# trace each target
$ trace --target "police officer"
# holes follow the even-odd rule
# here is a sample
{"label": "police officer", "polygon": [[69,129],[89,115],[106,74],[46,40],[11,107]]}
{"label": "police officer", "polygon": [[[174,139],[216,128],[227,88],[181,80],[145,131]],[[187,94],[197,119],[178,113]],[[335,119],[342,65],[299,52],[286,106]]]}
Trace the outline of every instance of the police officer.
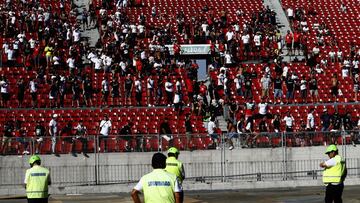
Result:
{"label": "police officer", "polygon": [[145,203],[180,203],[181,201],[180,192],[182,191],[182,187],[177,178],[174,174],[169,173],[164,170],[166,166],[166,156],[161,153],[155,153],[152,158],[152,167],[155,169],[151,172],[143,176],[134,188],[131,193],[132,198],[135,203],[141,203],[139,196],[139,194],[141,191],[144,193],[144,197]]}
{"label": "police officer", "polygon": [[336,146],[337,145],[329,145],[326,150],[326,154],[328,155],[330,159],[325,162],[320,163],[320,167],[324,168],[323,175],[323,182],[326,186],[325,203],[342,203],[342,194],[344,187],[343,181],[345,180],[346,174],[346,169],[345,164],[342,160],[342,159],[338,154],[338,150]]}
{"label": "police officer", "polygon": [[27,197],[28,203],[47,203],[48,201],[48,187],[51,183],[51,181],[50,174],[48,169],[41,166],[41,160],[39,156],[38,155],[34,155],[30,157],[29,162],[31,168],[26,171],[25,179],[24,182],[26,190]]}
{"label": "police officer", "polygon": [[[182,183],[185,178],[185,171],[182,162],[181,163],[178,159],[178,157],[180,153],[178,149],[174,147],[171,147],[168,151],[168,157],[166,160],[166,166],[165,170],[170,173],[175,174],[178,179],[181,185],[182,185]],[[181,203],[183,200],[183,191],[180,193],[181,197]]]}

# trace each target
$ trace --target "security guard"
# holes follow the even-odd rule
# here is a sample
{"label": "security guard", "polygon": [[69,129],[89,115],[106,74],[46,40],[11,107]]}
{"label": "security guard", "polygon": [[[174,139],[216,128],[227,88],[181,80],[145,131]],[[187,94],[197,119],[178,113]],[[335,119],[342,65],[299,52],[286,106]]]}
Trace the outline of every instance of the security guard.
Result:
{"label": "security guard", "polygon": [[336,146],[337,145],[329,145],[326,150],[326,154],[328,155],[330,159],[325,162],[320,163],[320,167],[324,168],[323,175],[323,182],[326,186],[326,188],[325,203],[342,203],[342,194],[344,187],[343,181],[345,180],[346,174],[346,169],[345,162],[343,162],[341,157],[338,154],[338,150]]}
{"label": "security guard", "polygon": [[30,157],[29,162],[31,168],[26,171],[25,179],[24,182],[26,190],[27,197],[28,203],[47,203],[48,201],[48,187],[51,183],[51,181],[50,174],[48,169],[41,166],[41,160],[39,156],[38,155],[34,155]]}
{"label": "security guard", "polygon": [[[166,166],[165,170],[168,172],[176,175],[181,185],[182,185],[182,183],[185,178],[185,171],[182,162],[181,162],[178,160],[177,160],[180,153],[178,149],[174,147],[171,147],[168,151],[168,157],[166,160]],[[181,198],[181,202],[183,202],[184,195],[183,190],[180,194]]]}
{"label": "security guard", "polygon": [[181,185],[175,175],[167,172],[164,170],[166,166],[166,156],[161,153],[155,153],[152,158],[152,166],[154,169],[152,172],[147,174],[142,177],[138,183],[134,188],[131,193],[132,198],[135,203],[141,203],[139,196],[139,193],[143,190],[145,203],[180,203],[181,199],[180,198],[180,193],[182,190]]}

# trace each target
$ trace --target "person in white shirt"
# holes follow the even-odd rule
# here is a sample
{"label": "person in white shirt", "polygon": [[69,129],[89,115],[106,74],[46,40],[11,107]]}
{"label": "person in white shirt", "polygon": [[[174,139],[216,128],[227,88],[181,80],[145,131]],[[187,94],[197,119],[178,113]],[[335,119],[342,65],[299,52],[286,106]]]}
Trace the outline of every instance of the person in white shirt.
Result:
{"label": "person in white shirt", "polygon": [[207,130],[210,137],[211,137],[216,148],[218,149],[217,145],[218,143],[219,136],[215,131],[217,127],[215,121],[215,117],[212,116],[210,119],[209,123],[208,121]]}
{"label": "person in white shirt", "polygon": [[108,79],[107,77],[103,77],[105,78],[103,79],[101,84],[102,86],[102,105],[107,106],[108,104],[108,97],[110,92],[110,88]]}
{"label": "person in white shirt", "polygon": [[328,54],[330,61],[331,62],[335,62],[335,53],[336,55],[335,50],[334,52],[331,48],[331,50]]}
{"label": "person in white shirt", "polygon": [[75,59],[72,57],[71,57],[67,59],[66,63],[68,64],[69,70],[70,72],[74,72],[75,68],[76,68],[75,65]]}
{"label": "person in white shirt", "polygon": [[80,41],[81,35],[81,34],[78,28],[77,28],[73,31],[72,36],[73,34],[73,41],[76,43]]}
{"label": "person in white shirt", "polygon": [[232,64],[232,57],[229,51],[226,51],[226,54],[224,55],[225,63],[227,66],[227,67]]}
{"label": "person in white shirt", "polygon": [[261,43],[261,37],[260,33],[257,32],[255,35],[253,40],[256,47],[257,51],[260,51]]}
{"label": "person in white shirt", "polygon": [[150,75],[147,79],[147,102],[149,107],[152,106],[153,106],[154,98],[153,100],[154,96],[154,81],[152,77],[152,75]]}
{"label": "person in white shirt", "polygon": [[[104,141],[104,145],[105,147],[104,151],[107,152],[107,140],[109,136],[111,130],[112,124],[110,120],[109,119],[107,113],[106,115],[105,113],[104,118],[100,123],[99,130],[100,133],[99,138],[99,143],[100,145],[102,141]],[[100,152],[100,149],[99,150]]]}
{"label": "person in white shirt", "polygon": [[261,83],[262,93],[262,97],[268,98],[269,96],[269,91],[271,83],[271,79],[269,74],[264,74],[260,81]]}
{"label": "person in white shirt", "polygon": [[230,43],[234,36],[234,33],[231,28],[230,29],[226,34],[226,38],[228,43]]}
{"label": "person in white shirt", "polygon": [[306,128],[310,131],[315,131],[315,119],[313,114],[314,114],[315,109],[313,108],[311,108],[307,116],[307,123]]}
{"label": "person in white shirt", "polygon": [[36,78],[30,78],[29,86],[29,90],[32,98],[32,108],[38,107],[37,106],[37,83],[35,79]]}
{"label": "person in white shirt", "polygon": [[134,82],[135,91],[135,95],[138,107],[139,106],[143,105],[141,104],[142,98],[142,84],[140,80],[140,78],[136,78]]}
{"label": "person in white shirt", "polygon": [[58,118],[58,114],[53,114],[52,119],[49,123],[49,134],[51,137],[52,143],[52,147],[51,149],[53,154],[55,154],[55,156],[59,156],[56,151],[55,149],[57,140],[58,132],[58,124],[57,120]]}
{"label": "person in white shirt", "polygon": [[235,85],[237,94],[237,96],[243,96],[243,93],[242,88],[244,80],[244,76],[240,74],[237,74],[235,79],[234,80]]}
{"label": "person in white shirt", "polygon": [[165,83],[165,90],[167,97],[167,101],[169,107],[172,104],[173,100],[173,95],[174,89],[173,84],[170,79],[169,77]]}
{"label": "person in white shirt", "polygon": [[307,76],[303,75],[301,80],[300,83],[300,92],[302,100],[302,102],[307,103],[307,82],[306,77]]}
{"label": "person in white shirt", "polygon": [[242,36],[241,39],[244,46],[244,49],[245,53],[251,52],[250,51],[250,36],[249,34],[245,32]]}
{"label": "person in white shirt", "polygon": [[293,116],[291,115],[290,111],[288,111],[286,116],[284,117],[283,121],[285,121],[286,131],[287,132],[293,132],[293,124],[295,120]]}
{"label": "person in white shirt", "polygon": [[2,76],[0,80],[0,84],[1,100],[1,106],[4,107],[8,107],[9,105],[10,96],[9,89],[9,83],[5,76]]}
{"label": "person in white shirt", "polygon": [[180,90],[176,90],[174,95],[174,99],[173,101],[176,113],[177,111],[178,113],[179,115],[182,110],[182,97],[181,92]]}
{"label": "person in white shirt", "polygon": [[294,11],[290,6],[286,11],[288,19],[289,19],[290,23],[292,23],[294,16]]}

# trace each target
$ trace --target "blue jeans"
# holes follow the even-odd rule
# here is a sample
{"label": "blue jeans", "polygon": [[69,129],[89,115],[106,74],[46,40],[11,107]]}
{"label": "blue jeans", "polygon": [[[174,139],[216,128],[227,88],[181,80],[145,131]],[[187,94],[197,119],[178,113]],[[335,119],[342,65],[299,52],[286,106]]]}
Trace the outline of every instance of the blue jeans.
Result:
{"label": "blue jeans", "polygon": [[282,90],[280,89],[274,89],[274,97],[277,98],[281,98],[283,94]]}

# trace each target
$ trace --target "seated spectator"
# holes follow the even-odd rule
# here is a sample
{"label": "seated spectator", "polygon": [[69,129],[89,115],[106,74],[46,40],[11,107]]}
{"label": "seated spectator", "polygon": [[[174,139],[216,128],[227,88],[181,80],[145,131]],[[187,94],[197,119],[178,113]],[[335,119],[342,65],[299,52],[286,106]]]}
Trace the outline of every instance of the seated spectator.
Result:
{"label": "seated spectator", "polygon": [[[76,157],[74,142],[75,138],[73,136],[73,131],[72,122],[70,121],[61,129],[60,134],[60,136],[63,137],[63,141],[69,143],[71,146],[71,152],[74,157]],[[63,149],[66,147],[63,145],[62,149]]]}
{"label": "seated spectator", "polygon": [[84,127],[83,120],[80,120],[78,124],[75,128],[76,132],[76,139],[82,143],[82,151],[85,157],[90,157],[87,155],[88,151],[88,144],[87,129],[85,125]]}

